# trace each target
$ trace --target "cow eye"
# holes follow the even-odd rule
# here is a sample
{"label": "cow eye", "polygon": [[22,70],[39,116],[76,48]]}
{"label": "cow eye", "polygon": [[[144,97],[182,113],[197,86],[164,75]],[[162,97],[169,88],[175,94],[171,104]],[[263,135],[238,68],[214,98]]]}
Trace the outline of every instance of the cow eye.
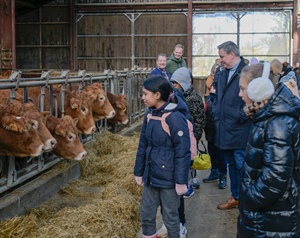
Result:
{"label": "cow eye", "polygon": [[84,114],[87,110],[85,107],[82,107],[81,110]]}
{"label": "cow eye", "polygon": [[105,99],[105,97],[103,96],[99,96],[99,101],[104,101]]}
{"label": "cow eye", "polygon": [[38,122],[35,120],[31,120],[31,124],[32,128],[37,129],[38,129]]}
{"label": "cow eye", "polygon": [[75,139],[75,135],[73,133],[69,133],[68,135],[68,139],[69,141],[73,141]]}

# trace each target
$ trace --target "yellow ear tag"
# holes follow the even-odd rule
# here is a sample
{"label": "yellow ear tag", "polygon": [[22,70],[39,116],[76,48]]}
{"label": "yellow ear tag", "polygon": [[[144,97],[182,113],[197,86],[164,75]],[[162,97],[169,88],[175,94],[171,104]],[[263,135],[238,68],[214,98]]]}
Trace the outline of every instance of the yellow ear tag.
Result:
{"label": "yellow ear tag", "polygon": [[19,131],[17,125],[15,124],[11,124],[10,127],[12,131],[18,132]]}

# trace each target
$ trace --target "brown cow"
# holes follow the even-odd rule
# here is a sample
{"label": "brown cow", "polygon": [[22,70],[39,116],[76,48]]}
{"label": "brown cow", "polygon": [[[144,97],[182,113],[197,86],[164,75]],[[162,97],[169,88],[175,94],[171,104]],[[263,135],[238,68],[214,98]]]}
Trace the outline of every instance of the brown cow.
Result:
{"label": "brown cow", "polygon": [[42,153],[44,145],[39,136],[37,132],[38,122],[32,119],[27,118],[28,114],[22,110],[19,110],[17,114],[15,113],[17,108],[19,108],[20,102],[14,100],[5,105],[0,105],[0,137],[1,135],[0,144],[0,155],[7,156],[25,157],[29,156],[34,157],[38,156]]}
{"label": "brown cow", "polygon": [[[107,96],[100,83],[92,83],[94,84],[83,87],[82,91],[84,91],[92,100],[92,109],[94,120],[97,121],[101,120],[105,118],[109,119],[115,116],[115,111],[108,99]],[[72,90],[78,90],[78,84],[73,84],[72,86]]]}
{"label": "brown cow", "polygon": [[58,145],[53,149],[52,153],[63,158],[68,159],[81,160],[85,158],[87,153],[84,149],[82,144],[80,141],[78,134],[78,130],[76,126],[78,119],[73,119],[69,116],[65,116],[62,118],[58,118],[54,116],[46,116],[46,125],[49,130],[58,142]]}
{"label": "brown cow", "polygon": [[127,114],[128,103],[126,97],[122,94],[118,94],[116,95],[109,92],[107,92],[107,95],[109,100],[116,112],[116,115],[112,118],[108,120],[109,123],[114,124],[121,123],[126,125],[128,122],[128,112]]}
{"label": "brown cow", "polygon": [[[37,132],[40,137],[40,138],[44,144],[43,149],[44,152],[48,152],[50,151],[56,146],[57,142],[53,137],[47,128],[46,128],[44,116],[43,115],[49,113],[50,112],[46,112],[40,113],[37,109],[34,104],[30,103],[20,103],[24,100],[20,94],[16,93],[16,99],[21,102],[19,103],[14,103],[14,107],[11,112],[10,110],[11,115],[18,115],[21,111],[25,113],[26,113],[26,117],[37,122]],[[8,90],[1,90],[0,97],[0,104],[4,105],[7,103],[7,99],[9,98],[10,91]]]}
{"label": "brown cow", "polygon": [[109,119],[114,117],[116,113],[113,107],[107,97],[107,96],[100,83],[94,83],[91,85],[87,86],[83,88],[83,91],[87,93],[93,100],[92,107],[93,116],[95,121],[97,121],[101,120],[105,118]]}
{"label": "brown cow", "polygon": [[[65,96],[64,103],[64,107],[65,115],[69,115],[74,119],[78,119],[78,123],[76,125],[78,130],[80,134],[90,134],[95,133],[96,129],[92,113],[92,100],[87,93],[83,92],[70,91],[66,91]],[[28,91],[29,97],[34,100],[34,105],[39,106],[38,100],[40,92],[40,88],[36,87],[31,87]],[[55,94],[58,101],[58,117],[62,117],[61,103],[61,99],[60,94],[61,90],[60,86],[54,86],[53,94]],[[46,88],[45,101],[44,109],[49,111],[49,90],[50,89]]]}

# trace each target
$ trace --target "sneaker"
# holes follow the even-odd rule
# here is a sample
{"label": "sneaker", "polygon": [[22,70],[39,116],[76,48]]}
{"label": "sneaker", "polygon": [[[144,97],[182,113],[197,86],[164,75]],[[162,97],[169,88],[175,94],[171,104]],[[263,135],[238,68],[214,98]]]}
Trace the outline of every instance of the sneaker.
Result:
{"label": "sneaker", "polygon": [[199,189],[200,188],[200,184],[197,178],[193,178],[191,183],[189,184],[195,189]]}
{"label": "sneaker", "polygon": [[220,172],[219,179],[219,189],[225,189],[227,186],[227,176],[225,174],[221,174]]}
{"label": "sneaker", "polygon": [[161,227],[157,232],[157,237],[162,238],[167,238],[168,236],[167,228],[166,227],[164,223],[163,223]]}
{"label": "sneaker", "polygon": [[212,182],[219,181],[219,171],[215,169],[212,169],[210,175],[202,180],[204,181],[202,182],[207,183]]}
{"label": "sneaker", "polygon": [[187,192],[183,195],[183,198],[187,199],[194,195],[194,191],[192,186],[190,185]]}
{"label": "sneaker", "polygon": [[185,224],[184,226],[181,222],[180,225],[180,238],[186,238],[187,232],[187,228],[186,230]]}

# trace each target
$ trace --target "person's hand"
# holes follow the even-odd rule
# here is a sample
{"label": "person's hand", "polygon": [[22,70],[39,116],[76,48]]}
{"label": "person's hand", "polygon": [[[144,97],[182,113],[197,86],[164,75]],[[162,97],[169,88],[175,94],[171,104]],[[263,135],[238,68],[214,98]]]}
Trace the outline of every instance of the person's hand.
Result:
{"label": "person's hand", "polygon": [[142,186],[144,184],[141,176],[135,176],[135,180],[137,184],[138,185]]}
{"label": "person's hand", "polygon": [[178,195],[182,195],[188,191],[187,185],[185,184],[176,184],[175,187],[176,192]]}

